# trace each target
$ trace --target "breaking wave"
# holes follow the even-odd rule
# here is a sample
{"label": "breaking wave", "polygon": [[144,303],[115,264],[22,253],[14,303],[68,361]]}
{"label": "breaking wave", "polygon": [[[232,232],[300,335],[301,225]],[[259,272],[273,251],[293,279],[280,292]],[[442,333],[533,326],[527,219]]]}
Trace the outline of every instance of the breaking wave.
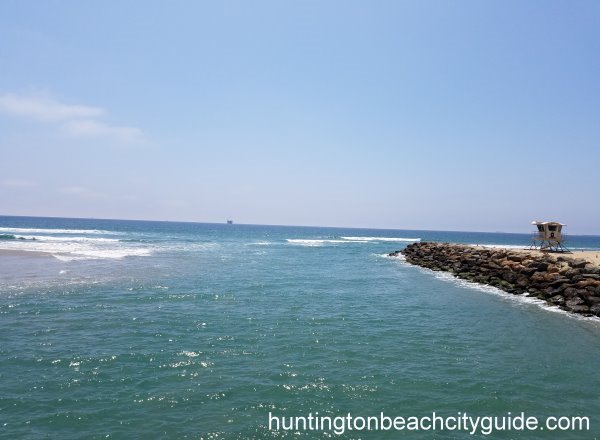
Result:
{"label": "breaking wave", "polygon": [[341,237],[318,239],[286,239],[287,242],[294,245],[307,246],[323,246],[329,244],[365,243],[388,242],[416,242],[422,240],[419,238],[387,237],[367,237],[369,236],[362,237],[358,236],[354,237],[350,236]]}
{"label": "breaking wave", "polygon": [[[91,230],[70,230],[62,229],[52,230],[48,229],[0,228],[4,231],[9,230],[14,233],[0,233],[1,249],[29,252],[42,252],[50,255],[62,261],[69,261],[99,259],[120,259],[131,256],[148,256],[152,254],[152,248],[134,243],[122,243],[118,238],[97,237],[91,236]],[[70,235],[37,235],[35,232],[51,233],[50,231],[60,234],[72,234]],[[14,235],[20,231],[27,231],[27,233],[35,235]],[[75,231],[83,231],[82,235],[75,235]],[[102,232],[94,230],[94,234]]]}
{"label": "breaking wave", "polygon": [[84,234],[107,235],[117,235],[121,234],[120,232],[104,230],[88,229],[60,229],[38,228],[22,228],[0,227],[0,233],[15,234],[15,233],[34,234]]}
{"label": "breaking wave", "polygon": [[373,242],[377,241],[390,242],[416,242],[421,241],[421,238],[414,238],[392,237],[362,237],[341,237],[342,239],[352,241],[358,241]]}
{"label": "breaking wave", "polygon": [[331,239],[286,239],[287,242],[291,244],[303,246],[322,246],[329,243],[333,244],[334,243],[340,244],[341,243],[348,243],[350,242],[345,240]]}

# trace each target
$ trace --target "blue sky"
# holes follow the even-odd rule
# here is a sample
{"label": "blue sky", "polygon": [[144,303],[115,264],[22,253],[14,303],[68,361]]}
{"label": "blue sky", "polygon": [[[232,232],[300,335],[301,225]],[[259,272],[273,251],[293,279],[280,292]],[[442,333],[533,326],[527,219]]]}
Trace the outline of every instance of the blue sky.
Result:
{"label": "blue sky", "polygon": [[600,3],[593,1],[271,1],[241,2],[143,1],[4,1],[0,3],[0,214],[224,222],[228,217],[242,223],[529,232],[531,219],[556,220],[569,224],[568,232],[600,234],[600,205],[598,201],[600,144]]}

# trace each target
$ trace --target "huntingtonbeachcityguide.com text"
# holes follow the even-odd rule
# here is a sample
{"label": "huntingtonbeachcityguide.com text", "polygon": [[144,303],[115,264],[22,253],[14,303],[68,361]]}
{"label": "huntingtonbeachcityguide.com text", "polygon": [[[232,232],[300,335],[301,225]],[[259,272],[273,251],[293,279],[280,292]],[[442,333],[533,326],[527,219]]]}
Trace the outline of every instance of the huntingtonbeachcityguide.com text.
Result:
{"label": "huntingtonbeachcityguide.com text", "polygon": [[442,416],[433,411],[431,415],[419,416],[387,416],[382,412],[376,416],[361,416],[348,413],[344,415],[330,416],[321,415],[317,412],[302,416],[277,416],[269,412],[268,419],[268,428],[272,431],[314,431],[331,432],[339,436],[351,431],[451,431],[466,432],[472,435],[478,434],[489,435],[495,432],[508,431],[589,431],[590,427],[590,421],[588,416],[549,416],[541,419],[535,416],[526,416],[524,412],[513,415],[510,411],[501,416],[472,416],[465,412],[457,412],[456,415]]}

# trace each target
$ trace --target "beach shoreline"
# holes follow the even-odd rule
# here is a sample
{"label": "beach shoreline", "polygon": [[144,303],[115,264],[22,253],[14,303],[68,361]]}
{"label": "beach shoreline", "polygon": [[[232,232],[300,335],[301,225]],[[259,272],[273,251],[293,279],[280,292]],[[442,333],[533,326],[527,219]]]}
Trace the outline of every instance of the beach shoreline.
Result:
{"label": "beach shoreline", "polygon": [[40,258],[55,258],[53,254],[49,252],[15,249],[0,249],[0,258],[7,257]]}

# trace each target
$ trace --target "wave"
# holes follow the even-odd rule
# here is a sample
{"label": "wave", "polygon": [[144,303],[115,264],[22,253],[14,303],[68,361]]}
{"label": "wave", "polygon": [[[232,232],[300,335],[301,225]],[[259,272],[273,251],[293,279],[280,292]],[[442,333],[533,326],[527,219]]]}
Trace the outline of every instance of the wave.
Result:
{"label": "wave", "polygon": [[28,252],[42,252],[50,255],[62,261],[69,261],[99,259],[120,259],[131,256],[150,256],[153,252],[153,248],[134,243],[129,244],[120,242],[117,238],[109,238],[77,236],[16,235],[12,234],[2,234],[0,249],[13,250]]}
{"label": "wave", "polygon": [[396,255],[390,255],[389,253],[385,253],[383,254],[371,254],[374,256],[378,258],[382,258],[389,259],[393,261],[397,261],[406,262],[406,258],[403,254],[399,253]]}
{"label": "wave", "polygon": [[135,249],[127,248],[129,249],[107,249],[109,250],[93,249],[83,250],[81,249],[67,253],[52,252],[52,256],[62,261],[76,261],[85,260],[108,259],[114,259],[119,260],[128,257],[136,256],[143,257],[152,255],[152,250],[147,248]]}
{"label": "wave", "polygon": [[70,243],[75,242],[94,242],[115,243],[120,241],[118,239],[108,238],[84,237],[66,237],[31,235],[22,235],[15,238],[25,240],[34,240],[44,242],[66,242]]}
{"label": "wave", "polygon": [[0,233],[5,233],[12,234],[16,233],[35,234],[77,234],[85,234],[108,235],[116,235],[121,234],[120,232],[103,230],[91,229],[60,229],[38,228],[22,228],[0,227]]}
{"label": "wave", "polygon": [[414,238],[392,237],[341,237],[342,239],[355,242],[360,241],[371,242],[375,241],[394,242],[416,242],[421,241],[421,238]]}
{"label": "wave", "polygon": [[286,239],[287,242],[291,244],[305,246],[323,246],[324,244],[331,243],[337,244],[344,243],[349,243],[351,242],[346,240],[332,239]]}
{"label": "wave", "polygon": [[358,236],[354,237],[348,236],[343,237],[320,239],[286,239],[287,242],[291,244],[305,246],[322,246],[326,244],[337,244],[360,243],[387,242],[416,242],[422,240],[419,238],[387,237],[362,237]]}
{"label": "wave", "polygon": [[11,234],[0,234],[0,240],[38,240],[36,237],[32,236],[23,236]]}

